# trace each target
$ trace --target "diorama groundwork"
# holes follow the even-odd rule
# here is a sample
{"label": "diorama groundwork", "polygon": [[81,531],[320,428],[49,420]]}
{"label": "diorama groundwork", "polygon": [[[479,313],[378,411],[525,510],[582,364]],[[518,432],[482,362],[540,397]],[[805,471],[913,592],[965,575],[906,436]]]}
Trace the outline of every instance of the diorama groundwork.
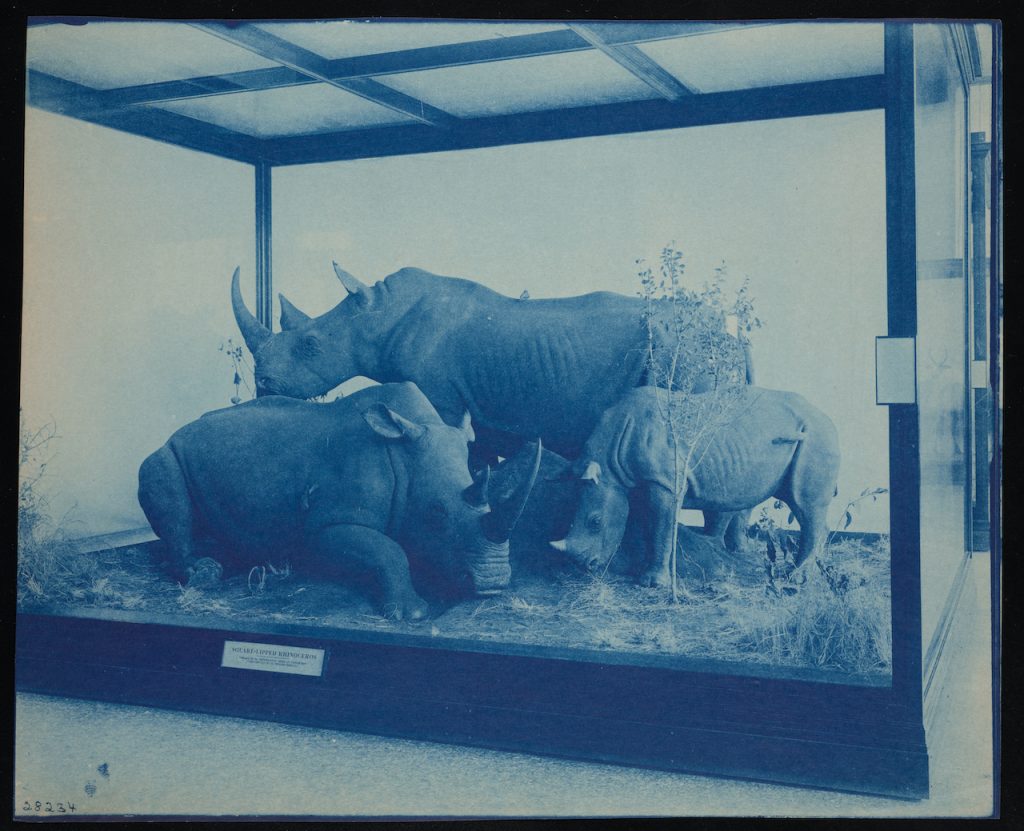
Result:
{"label": "diorama groundwork", "polygon": [[19,607],[23,610],[71,615],[92,608],[136,610],[143,613],[184,615],[207,627],[219,621],[285,623],[345,630],[362,630],[425,635],[429,637],[674,656],[785,667],[814,668],[875,677],[891,674],[890,563],[888,539],[883,536],[846,536],[831,540],[824,554],[793,574],[780,566],[785,559],[766,538],[749,538],[742,553],[730,553],[710,545],[702,535],[682,528],[679,600],[674,602],[668,589],[640,587],[631,576],[608,569],[602,574],[583,574],[557,562],[515,568],[511,586],[501,595],[466,599],[453,604],[434,606],[430,619],[414,623],[386,619],[364,595],[339,585],[308,580],[282,563],[266,563],[203,589],[176,583],[160,566],[161,543],[83,553],[67,543],[36,547],[28,563],[23,550],[19,583]]}

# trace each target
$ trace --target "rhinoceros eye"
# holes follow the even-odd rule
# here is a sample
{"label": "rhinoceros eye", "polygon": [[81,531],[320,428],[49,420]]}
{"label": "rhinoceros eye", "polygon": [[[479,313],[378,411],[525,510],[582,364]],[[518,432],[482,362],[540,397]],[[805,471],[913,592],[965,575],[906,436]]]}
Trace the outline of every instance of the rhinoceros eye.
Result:
{"label": "rhinoceros eye", "polygon": [[303,337],[296,342],[293,347],[293,351],[295,355],[301,358],[312,358],[318,356],[322,350],[322,347],[319,338],[315,335],[311,334]]}
{"label": "rhinoceros eye", "polygon": [[427,511],[428,519],[435,524],[443,523],[448,518],[448,511],[446,506],[440,502],[433,502],[428,506]]}
{"label": "rhinoceros eye", "polygon": [[598,513],[594,513],[588,518],[587,525],[590,530],[595,531],[601,530],[602,522],[602,516]]}

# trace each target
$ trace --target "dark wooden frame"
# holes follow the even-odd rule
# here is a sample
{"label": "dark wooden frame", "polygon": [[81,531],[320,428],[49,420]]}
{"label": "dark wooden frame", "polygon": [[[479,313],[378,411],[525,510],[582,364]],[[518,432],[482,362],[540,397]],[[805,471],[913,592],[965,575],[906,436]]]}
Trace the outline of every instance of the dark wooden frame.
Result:
{"label": "dark wooden frame", "polygon": [[[17,618],[17,689],[571,757],[913,798],[928,794],[928,758],[922,721],[918,426],[917,405],[891,405],[890,425],[893,667],[891,686],[858,685],[825,678],[774,677],[745,668],[681,660],[674,666],[616,654],[462,643],[420,637],[267,625],[240,634],[225,624],[122,613],[73,616],[22,614]],[[481,119],[455,125],[417,124],[325,136],[258,141],[163,113],[140,116],[131,103],[213,89],[225,91],[309,82],[309,71],[349,80],[408,68],[498,59],[505,57],[594,47],[577,32],[509,38],[488,47],[464,45],[353,59],[297,72],[292,66],[233,78],[198,79],[100,94],[30,71],[29,100],[35,106],[255,164],[259,317],[270,326],[270,178],[272,166],[569,138],[717,123],[883,108],[885,139],[889,337],[916,337],[913,29],[907,23],[885,23],[885,74],[879,76],[724,93]],[[324,648],[327,657],[322,678],[221,668],[221,652],[226,638]],[[630,24],[623,24],[619,40],[605,35],[605,45],[630,44]]]}
{"label": "dark wooden frame", "polygon": [[[721,664],[693,661],[683,670],[638,657],[540,647],[531,648],[375,632],[330,631],[309,627],[274,625],[249,628],[178,618],[116,612],[87,617],[21,614],[17,630],[17,687],[22,690],[201,712],[698,773],[707,773],[912,798],[927,794],[927,759],[918,705],[895,699],[894,688],[730,673]],[[225,639],[323,649],[327,653],[322,678],[220,667]]]}

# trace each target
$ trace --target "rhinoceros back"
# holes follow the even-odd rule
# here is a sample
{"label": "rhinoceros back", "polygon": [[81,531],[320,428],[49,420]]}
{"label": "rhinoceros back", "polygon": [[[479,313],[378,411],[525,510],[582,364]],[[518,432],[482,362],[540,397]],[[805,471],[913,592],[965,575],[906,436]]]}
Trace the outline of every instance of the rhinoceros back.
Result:
{"label": "rhinoceros back", "polygon": [[[677,423],[689,425],[690,431],[680,428],[680,462],[690,461],[690,469],[687,479],[687,504],[697,509],[736,510],[747,508],[777,493],[785,484],[794,456],[803,441],[816,438],[831,422],[798,394],[738,385],[722,393],[700,393],[675,397],[677,412],[690,408],[706,413],[705,420],[680,418]],[[649,386],[634,389],[605,413],[587,445],[586,457],[595,459],[625,486],[631,488],[644,481],[655,482],[672,490],[676,466],[667,419],[667,391]],[[720,404],[709,406],[707,396],[718,395]]]}
{"label": "rhinoceros back", "polygon": [[[360,414],[378,401],[418,423],[440,423],[439,417],[414,384],[391,384],[371,387],[327,405],[270,396],[206,414],[177,431],[166,444],[180,466],[197,520],[204,529],[215,537],[261,548],[299,544],[305,531],[310,495],[319,489],[338,490],[338,502],[361,503],[368,516],[386,513],[370,502],[390,499],[387,454],[381,438],[370,429]],[[368,477],[372,486],[359,488]]]}

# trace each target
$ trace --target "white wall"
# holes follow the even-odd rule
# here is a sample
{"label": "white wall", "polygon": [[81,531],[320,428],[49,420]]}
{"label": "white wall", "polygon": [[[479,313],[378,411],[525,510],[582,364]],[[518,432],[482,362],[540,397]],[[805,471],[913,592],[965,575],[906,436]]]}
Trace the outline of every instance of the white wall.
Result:
{"label": "white wall", "polygon": [[[749,275],[758,313],[767,326],[753,337],[758,384],[801,392],[835,420],[842,440],[843,465],[834,513],[867,487],[888,487],[888,412],[874,403],[874,337],[886,333],[884,135],[881,113],[856,114],[697,128],[675,131],[279,169],[274,174],[274,286],[310,315],[324,312],[341,299],[343,291],[331,272],[331,259],[369,283],[407,265],[473,279],[514,297],[527,288],[532,297],[561,296],[603,289],[634,295],[639,287],[633,260],[642,256],[654,261],[663,245],[673,242],[688,255],[688,274],[703,281],[723,258],[737,283]],[[860,507],[855,529],[888,531],[888,500]]]}
{"label": "white wall", "polygon": [[[868,487],[888,487],[887,410],[874,405],[873,337],[885,333],[885,231],[883,123],[877,112],[375,160],[274,170],[274,284],[310,314],[324,312],[342,297],[329,265],[332,259],[370,283],[407,264],[477,280],[509,295],[556,296],[606,289],[632,294],[638,288],[633,261],[673,241],[688,254],[689,272],[702,280],[724,258],[737,279],[750,275],[758,313],[767,323],[754,342],[759,384],[799,391],[832,416],[840,431],[844,457],[839,504]],[[143,522],[134,496],[137,465],[176,428],[208,409],[225,405],[232,394],[230,364],[216,349],[222,338],[236,333],[227,294],[231,270],[239,263],[251,288],[253,271],[252,168],[31,110],[27,114],[25,313],[23,405],[31,423],[55,419],[61,434],[48,478],[61,506],[75,503],[82,533],[116,530]],[[862,512],[856,527],[887,530],[887,501]]]}
{"label": "white wall", "polygon": [[23,417],[31,427],[55,421],[60,438],[50,443],[53,457],[42,483],[58,516],[73,507],[71,532],[84,535],[146,525],[135,495],[139,463],[179,427],[210,409],[228,405],[234,390],[228,359],[217,351],[221,338],[238,337],[229,304],[229,280],[235,263],[253,271],[253,176],[251,167],[30,109],[26,111],[26,172],[22,396]]}

